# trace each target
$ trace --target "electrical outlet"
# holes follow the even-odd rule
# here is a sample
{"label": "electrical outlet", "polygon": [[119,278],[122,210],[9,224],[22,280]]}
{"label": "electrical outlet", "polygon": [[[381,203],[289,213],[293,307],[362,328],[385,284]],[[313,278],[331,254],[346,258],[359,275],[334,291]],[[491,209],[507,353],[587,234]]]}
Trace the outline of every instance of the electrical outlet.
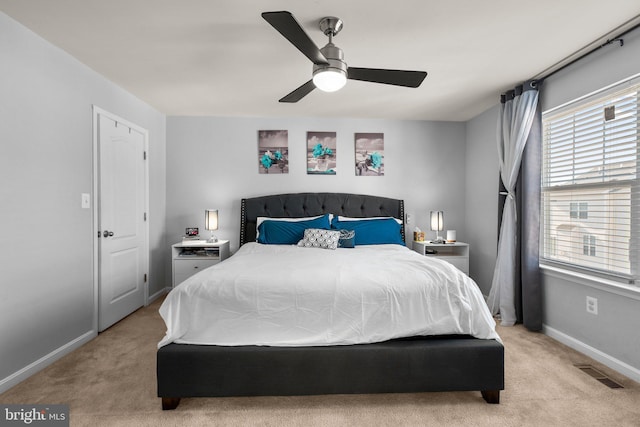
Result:
{"label": "electrical outlet", "polygon": [[598,302],[597,298],[596,298],[588,296],[586,298],[586,311],[589,313],[596,315],[598,314]]}
{"label": "electrical outlet", "polygon": [[412,222],[412,215],[407,213],[406,216],[406,223],[409,224]]}

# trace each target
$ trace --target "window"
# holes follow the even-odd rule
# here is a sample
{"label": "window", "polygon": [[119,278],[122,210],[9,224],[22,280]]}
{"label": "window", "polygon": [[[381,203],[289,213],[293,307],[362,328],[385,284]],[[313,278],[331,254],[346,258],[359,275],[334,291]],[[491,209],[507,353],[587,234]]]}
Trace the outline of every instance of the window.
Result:
{"label": "window", "polygon": [[590,235],[585,235],[583,238],[583,255],[592,256],[596,256],[596,236]]}
{"label": "window", "polygon": [[640,78],[632,80],[576,101],[543,114],[543,149],[542,180],[541,261],[552,263],[561,263],[572,268],[586,269],[631,281],[638,279],[640,260],[640,184],[637,171],[640,160]]}
{"label": "window", "polygon": [[588,219],[588,203],[584,202],[570,202],[570,218],[579,219]]}

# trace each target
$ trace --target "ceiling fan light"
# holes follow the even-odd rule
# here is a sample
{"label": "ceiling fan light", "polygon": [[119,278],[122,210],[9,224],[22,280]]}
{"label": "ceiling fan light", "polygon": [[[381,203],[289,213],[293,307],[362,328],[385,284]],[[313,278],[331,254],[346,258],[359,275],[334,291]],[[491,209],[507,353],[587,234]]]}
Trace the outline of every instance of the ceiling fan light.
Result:
{"label": "ceiling fan light", "polygon": [[342,88],[346,84],[347,78],[345,73],[341,70],[329,69],[319,70],[313,75],[313,82],[316,87],[321,90],[325,92],[333,92],[337,91]]}

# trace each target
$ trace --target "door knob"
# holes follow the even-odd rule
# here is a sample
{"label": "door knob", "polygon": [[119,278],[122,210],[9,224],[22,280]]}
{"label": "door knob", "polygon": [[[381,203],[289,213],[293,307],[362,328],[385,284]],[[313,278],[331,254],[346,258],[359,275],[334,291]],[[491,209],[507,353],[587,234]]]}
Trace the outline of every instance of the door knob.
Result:
{"label": "door knob", "polygon": [[114,235],[113,231],[109,231],[105,230],[103,233],[103,237],[109,237]]}

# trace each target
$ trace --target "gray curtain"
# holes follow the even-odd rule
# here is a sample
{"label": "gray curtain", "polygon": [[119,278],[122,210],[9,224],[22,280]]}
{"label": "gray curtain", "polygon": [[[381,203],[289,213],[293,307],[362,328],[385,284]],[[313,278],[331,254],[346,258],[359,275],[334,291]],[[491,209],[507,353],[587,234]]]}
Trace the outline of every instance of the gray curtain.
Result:
{"label": "gray curtain", "polygon": [[541,305],[538,261],[541,131],[538,84],[534,81],[530,81],[501,96],[501,111],[498,120],[498,151],[500,163],[500,174],[502,187],[500,203],[500,227],[497,258],[492,285],[488,300],[489,307],[494,314],[500,313],[503,325],[512,325],[518,322],[524,323],[531,330],[541,330]]}
{"label": "gray curtain", "polygon": [[[516,270],[516,284],[515,305],[517,322],[522,324],[531,331],[542,331],[542,301],[541,278],[539,264],[539,244],[541,189],[542,143],[542,127],[540,102],[538,104],[523,156],[519,178],[516,189],[517,216],[521,219],[518,229],[518,244],[516,250],[519,255]],[[537,90],[541,90],[541,80],[536,83]]]}

